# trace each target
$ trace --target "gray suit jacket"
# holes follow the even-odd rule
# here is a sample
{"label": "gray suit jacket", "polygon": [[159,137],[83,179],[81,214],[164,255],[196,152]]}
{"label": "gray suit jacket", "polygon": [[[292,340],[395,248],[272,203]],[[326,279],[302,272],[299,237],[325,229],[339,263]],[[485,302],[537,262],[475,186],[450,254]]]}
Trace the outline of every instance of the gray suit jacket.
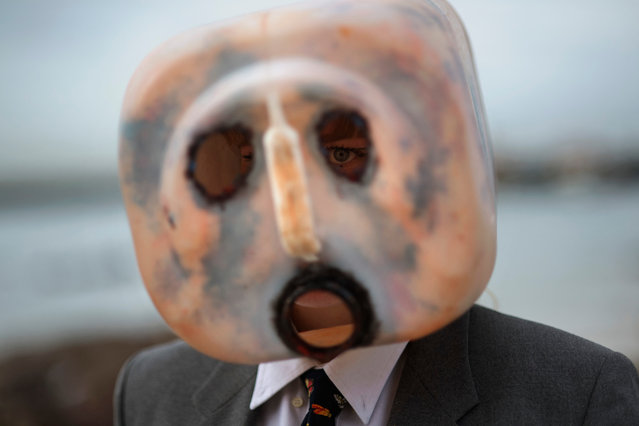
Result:
{"label": "gray suit jacket", "polygon": [[[406,361],[392,408],[389,425],[520,425],[524,424],[541,425],[639,425],[639,378],[634,367],[626,357],[583,339],[549,327],[504,315],[476,305],[462,317],[439,332],[408,344],[405,354]],[[235,365],[214,360],[197,352],[181,341],[144,351],[132,358],[121,371],[115,394],[115,423],[122,426],[161,425],[241,425],[254,423],[255,413],[248,409],[256,377],[256,366]]]}

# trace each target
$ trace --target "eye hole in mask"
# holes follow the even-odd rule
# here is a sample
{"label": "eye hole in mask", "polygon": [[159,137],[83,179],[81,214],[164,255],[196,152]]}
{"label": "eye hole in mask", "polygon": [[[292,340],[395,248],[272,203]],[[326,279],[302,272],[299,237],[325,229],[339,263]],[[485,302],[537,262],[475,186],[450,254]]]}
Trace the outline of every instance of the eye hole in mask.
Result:
{"label": "eye hole in mask", "polygon": [[360,114],[355,111],[343,109],[334,109],[325,113],[320,119],[317,125],[316,130],[321,152],[331,170],[337,175],[353,182],[362,182],[370,161],[372,148],[367,122]]}
{"label": "eye hole in mask", "polygon": [[251,130],[240,124],[235,124],[230,126],[218,127],[210,132],[202,134],[196,137],[189,150],[189,160],[186,174],[206,200],[212,203],[225,201],[233,196],[244,184],[248,175],[252,169],[254,159]]}

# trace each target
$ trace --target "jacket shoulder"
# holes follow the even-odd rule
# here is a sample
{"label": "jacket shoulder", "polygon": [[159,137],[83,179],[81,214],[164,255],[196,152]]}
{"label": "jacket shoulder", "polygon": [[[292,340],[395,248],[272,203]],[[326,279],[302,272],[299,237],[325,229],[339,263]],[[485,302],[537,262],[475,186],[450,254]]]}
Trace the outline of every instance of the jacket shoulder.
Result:
{"label": "jacket shoulder", "polygon": [[469,339],[470,349],[482,353],[491,352],[492,347],[499,350],[493,355],[502,357],[504,361],[534,361],[561,362],[567,359],[571,362],[588,363],[600,363],[614,352],[605,347],[577,336],[553,327],[515,317],[477,305],[470,310]]}
{"label": "jacket shoulder", "polygon": [[[226,364],[199,353],[180,340],[142,350],[127,361],[121,370],[117,382],[114,396],[115,420],[116,425],[147,425],[194,424],[201,420],[201,414],[196,410],[193,398],[205,379],[217,368],[224,368]],[[178,423],[174,423],[175,419],[179,419]]]}
{"label": "jacket shoulder", "polygon": [[[470,312],[468,340],[469,358],[476,388],[484,409],[494,412],[504,410],[508,413],[526,413],[526,419],[512,417],[508,420],[515,422],[523,420],[527,423],[546,423],[559,412],[568,423],[582,424],[588,415],[594,418],[596,413],[608,410],[596,400],[602,392],[602,386],[608,383],[607,392],[617,395],[614,410],[626,413],[639,421],[639,380],[636,369],[624,355],[582,338],[552,327],[510,316],[476,305]],[[625,377],[625,380],[610,386],[613,377]],[[482,410],[481,403],[476,409]]]}

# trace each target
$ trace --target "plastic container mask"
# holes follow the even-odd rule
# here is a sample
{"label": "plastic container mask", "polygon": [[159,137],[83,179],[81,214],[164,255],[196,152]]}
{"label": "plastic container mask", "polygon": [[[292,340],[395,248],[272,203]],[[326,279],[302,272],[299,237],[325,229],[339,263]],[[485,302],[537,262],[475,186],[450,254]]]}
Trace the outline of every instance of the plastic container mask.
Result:
{"label": "plastic container mask", "polygon": [[139,67],[127,90],[122,117],[120,155],[121,184],[142,277],[155,306],[172,329],[193,347],[215,358],[239,363],[255,363],[303,355],[325,361],[350,348],[420,338],[441,328],[465,312],[484,291],[496,258],[493,168],[482,103],[468,41],[460,20],[448,4],[439,0],[347,0],[330,2],[308,2],[191,30],[158,47]]}

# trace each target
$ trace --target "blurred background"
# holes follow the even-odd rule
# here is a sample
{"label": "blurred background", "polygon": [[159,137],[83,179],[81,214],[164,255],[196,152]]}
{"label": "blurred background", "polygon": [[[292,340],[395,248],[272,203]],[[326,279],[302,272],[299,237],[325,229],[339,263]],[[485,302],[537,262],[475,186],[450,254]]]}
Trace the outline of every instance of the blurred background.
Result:
{"label": "blurred background", "polygon": [[[228,1],[194,0],[179,3],[166,0],[128,1],[29,0],[0,3],[0,414],[1,425],[111,425],[111,395],[117,371],[127,357],[140,347],[171,338],[149,301],[139,277],[118,186],[116,160],[119,112],[126,85],[136,66],[149,51],[167,38],[192,26],[292,2],[281,0]],[[520,2],[505,0],[451,0],[466,24],[472,42],[493,139],[498,179],[498,258],[489,289],[479,302],[507,313],[559,327],[622,352],[639,365],[639,28],[639,3],[634,0],[543,0]]]}

